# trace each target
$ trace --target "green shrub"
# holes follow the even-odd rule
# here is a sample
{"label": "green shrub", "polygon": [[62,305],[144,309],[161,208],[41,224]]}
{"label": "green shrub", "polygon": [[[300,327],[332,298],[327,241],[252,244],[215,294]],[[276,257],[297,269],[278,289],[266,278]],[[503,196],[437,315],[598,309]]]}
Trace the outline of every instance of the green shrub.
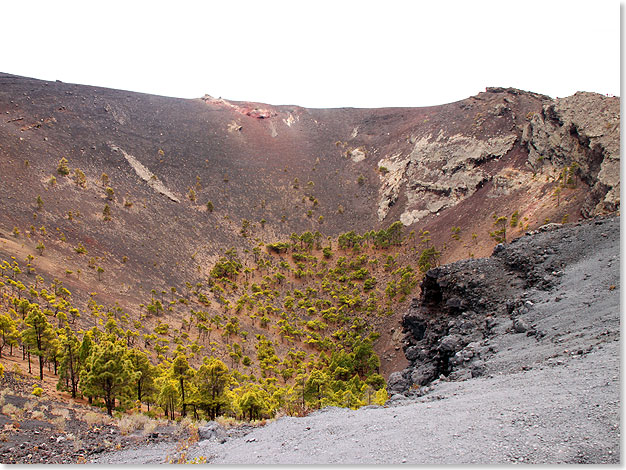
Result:
{"label": "green shrub", "polygon": [[69,175],[70,171],[68,164],[68,160],[67,159],[63,157],[59,162],[57,169],[57,172],[62,175],[65,176]]}

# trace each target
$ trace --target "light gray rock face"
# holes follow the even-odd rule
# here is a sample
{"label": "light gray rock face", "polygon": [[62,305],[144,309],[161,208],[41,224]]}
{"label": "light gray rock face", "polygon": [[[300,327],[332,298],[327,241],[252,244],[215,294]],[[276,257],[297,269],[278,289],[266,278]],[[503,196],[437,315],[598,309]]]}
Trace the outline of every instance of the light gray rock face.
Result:
{"label": "light gray rock face", "polygon": [[586,217],[618,210],[620,201],[620,99],[616,97],[608,97],[595,93],[579,92],[569,97],[557,99],[544,105],[542,112],[534,115],[524,130],[521,141],[527,148],[529,153],[528,164],[536,170],[549,163],[559,168],[570,166],[573,162],[578,165],[580,178],[592,187],[591,193],[586,200],[584,210]]}
{"label": "light gray rock face", "polygon": [[410,225],[431,214],[435,214],[446,208],[451,207],[470,196],[492,177],[479,167],[485,161],[499,158],[511,151],[518,137],[515,133],[483,139],[458,134],[446,136],[442,131],[437,136],[429,135],[416,139],[411,153],[404,157],[397,155],[381,160],[379,165],[391,171],[382,177],[381,202],[378,209],[379,220],[383,220],[387,213],[391,203],[397,199],[400,185],[405,183],[407,199],[406,208],[400,219],[404,225]]}
{"label": "light gray rock face", "polygon": [[411,190],[408,194],[408,206],[417,209],[425,209],[432,213],[453,205],[474,193],[478,187],[490,178],[479,166],[484,161],[501,157],[511,150],[517,138],[516,133],[499,137],[495,136],[485,140],[463,135],[448,136],[441,134],[434,138],[428,136],[417,141],[410,157],[411,163],[407,170],[406,177]]}
{"label": "light gray rock face", "polygon": [[481,187],[486,198],[495,199],[512,196],[515,192],[540,195],[555,189],[555,178],[567,167],[573,171],[572,179],[566,176],[568,186],[573,189],[582,182],[591,187],[582,209],[583,217],[608,214],[619,210],[620,127],[620,99],[587,92],[579,92],[567,98],[553,98],[510,89],[489,88],[486,92],[458,105],[462,110],[475,112],[473,117],[464,116],[463,126],[441,124],[427,130],[419,126],[412,128],[406,140],[391,147],[377,160],[380,182],[377,211],[379,222],[394,214],[406,227],[436,216],[473,196]]}

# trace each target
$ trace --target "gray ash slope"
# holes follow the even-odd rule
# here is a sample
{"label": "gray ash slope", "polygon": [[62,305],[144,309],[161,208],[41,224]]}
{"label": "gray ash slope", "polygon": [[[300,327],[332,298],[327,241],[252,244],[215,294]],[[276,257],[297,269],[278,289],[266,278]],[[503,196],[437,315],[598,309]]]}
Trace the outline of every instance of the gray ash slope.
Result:
{"label": "gray ash slope", "polygon": [[[575,328],[575,324],[585,322],[585,328],[599,320],[594,313],[597,303],[603,300],[605,294],[617,295],[618,279],[613,282],[606,281],[606,293],[601,290],[582,300],[582,304],[574,306],[566,301],[568,288],[575,289],[578,282],[581,287],[588,284],[589,277],[596,277],[600,272],[589,271],[573,279],[567,278],[570,284],[563,285],[563,275],[584,258],[619,239],[619,225],[616,219],[599,219],[592,223],[587,222],[574,225],[547,224],[531,234],[495,248],[493,257],[461,261],[430,270],[422,282],[420,299],[415,299],[402,320],[404,332],[404,352],[410,364],[404,371],[392,374],[389,384],[391,391],[412,394],[424,392],[417,387],[429,384],[440,376],[455,380],[483,375],[489,368],[486,361],[497,349],[490,337],[503,337],[507,333],[518,334],[531,338],[525,341],[536,349],[546,349],[543,345],[554,342],[569,344],[566,331]],[[561,310],[574,308],[582,309],[567,330],[559,333],[559,321],[572,314]],[[588,352],[590,345],[580,341],[573,341],[568,350]],[[530,297],[545,293],[538,305]],[[555,317],[554,324],[545,322],[546,317]],[[543,311],[549,306],[550,312]]]}
{"label": "gray ash slope", "polygon": [[[369,407],[361,410],[323,409],[304,418],[282,418],[242,436],[225,440],[202,440],[189,450],[188,458],[203,456],[211,463],[269,463],[424,464],[447,463],[620,463],[619,333],[620,329],[620,218],[609,218],[560,227],[550,227],[497,249],[491,258],[456,262],[428,273],[422,296],[403,320],[407,334],[405,348],[412,361],[408,369],[395,375],[395,394],[385,407]],[[143,447],[101,456],[97,463],[135,463],[160,461],[175,449]],[[412,383],[414,379],[427,385]]]}

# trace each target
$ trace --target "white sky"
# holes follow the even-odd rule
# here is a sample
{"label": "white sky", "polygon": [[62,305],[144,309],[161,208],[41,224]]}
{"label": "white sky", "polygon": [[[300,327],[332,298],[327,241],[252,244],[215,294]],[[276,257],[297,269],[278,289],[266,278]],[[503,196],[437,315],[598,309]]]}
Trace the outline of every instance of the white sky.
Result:
{"label": "white sky", "polygon": [[484,90],[485,86],[510,86],[554,96],[567,96],[579,90],[620,95],[620,2],[616,0],[435,1],[353,0],[272,1],[268,0],[192,1],[179,0],[161,1],[69,1],[1,1],[0,14],[3,18],[0,71],[19,75],[187,98],[199,97],[206,93],[230,99],[319,107],[427,106],[460,100]]}

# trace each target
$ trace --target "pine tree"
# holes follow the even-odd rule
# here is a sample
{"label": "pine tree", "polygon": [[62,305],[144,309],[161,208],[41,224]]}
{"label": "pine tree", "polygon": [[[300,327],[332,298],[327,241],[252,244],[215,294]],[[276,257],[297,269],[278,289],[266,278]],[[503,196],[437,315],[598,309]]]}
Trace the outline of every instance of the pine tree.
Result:
{"label": "pine tree", "polygon": [[189,365],[187,358],[184,354],[177,355],[172,364],[172,370],[171,370],[173,378],[178,381],[180,389],[182,409],[182,416],[185,417],[186,415],[185,386],[185,381],[193,375],[193,369]]}
{"label": "pine tree", "polygon": [[82,366],[80,358],[80,350],[81,344],[75,334],[70,328],[66,326],[59,338],[60,369],[59,378],[57,385],[57,390],[70,390],[72,398],[76,398],[78,390],[79,379]]}
{"label": "pine tree", "polygon": [[418,259],[418,266],[420,270],[424,273],[433,267],[437,265],[441,252],[437,250],[434,246],[424,249],[421,253]]}
{"label": "pine tree", "polygon": [[508,219],[504,216],[498,216],[494,212],[493,216],[494,222],[493,226],[497,229],[489,233],[490,235],[497,243],[506,243],[506,235],[507,223]]}
{"label": "pine tree", "polygon": [[16,324],[9,314],[0,314],[0,359],[2,356],[2,351],[4,347],[8,345],[12,345],[16,344],[18,335],[19,333],[16,327]]}
{"label": "pine tree", "polygon": [[156,387],[158,391],[157,402],[160,406],[164,408],[166,417],[168,417],[172,420],[174,420],[174,414],[179,394],[176,381],[172,379],[170,375],[166,373],[166,374],[159,377],[156,382]]}
{"label": "pine tree", "polygon": [[57,172],[62,175],[65,176],[69,175],[70,171],[68,164],[68,160],[67,159],[63,157],[59,162],[57,169]]}
{"label": "pine tree", "polygon": [[320,409],[321,401],[324,396],[326,387],[328,386],[329,377],[323,370],[316,369],[311,372],[306,382],[304,393],[305,395],[316,402],[316,407]]}
{"label": "pine tree", "polygon": [[[54,334],[50,341],[45,353],[46,361],[48,364],[48,370],[50,370],[50,364],[53,364],[54,368],[54,375],[58,375],[58,367],[60,354],[61,352],[60,347],[60,343],[57,331],[53,327]],[[62,318],[65,315],[64,312],[59,312],[58,316],[59,314]]]}
{"label": "pine tree", "polygon": [[363,341],[354,348],[354,364],[356,372],[362,377],[365,377],[371,373],[377,371],[380,366],[380,360],[373,350],[372,343],[369,341]]}
{"label": "pine tree", "polygon": [[78,352],[80,361],[84,364],[86,364],[88,358],[91,354],[93,347],[93,335],[91,331],[87,331],[84,335]]}
{"label": "pine tree", "polygon": [[116,398],[129,389],[138,378],[140,374],[133,369],[128,350],[122,341],[113,341],[106,339],[98,343],[93,344],[91,353],[87,359],[84,372],[81,376],[81,388],[85,394],[92,396],[98,396],[104,399],[107,412],[111,417]]}
{"label": "pine tree", "polygon": [[43,380],[43,369],[46,352],[51,346],[51,342],[55,337],[55,332],[44,313],[40,309],[38,304],[31,304],[29,312],[25,319],[26,328],[22,333],[22,341],[29,346],[29,350],[39,357],[39,372],[40,380]]}
{"label": "pine tree", "polygon": [[38,250],[40,255],[43,255],[43,251],[45,250],[45,245],[40,241],[35,248]]}
{"label": "pine tree", "polygon": [[218,359],[212,357],[205,359],[205,363],[199,368],[195,376],[195,384],[197,387],[197,395],[195,401],[199,407],[205,410],[211,420],[213,420],[229,408],[231,401],[228,392],[233,380],[232,376],[228,368],[223,362]]}
{"label": "pine tree", "polygon": [[261,413],[264,407],[264,402],[260,393],[258,389],[252,389],[243,393],[241,397],[238,402],[238,405],[242,412],[245,418],[246,413],[248,416],[248,420],[258,419],[261,417]]}
{"label": "pine tree", "polygon": [[154,392],[155,386],[156,368],[151,363],[146,353],[137,349],[132,349],[129,354],[134,370],[140,374],[136,382],[136,398],[139,402],[143,402],[145,398],[149,397]]}
{"label": "pine tree", "polygon": [[76,184],[81,187],[85,188],[86,186],[86,182],[87,182],[85,174],[80,169],[76,168],[74,172],[74,179]]}

